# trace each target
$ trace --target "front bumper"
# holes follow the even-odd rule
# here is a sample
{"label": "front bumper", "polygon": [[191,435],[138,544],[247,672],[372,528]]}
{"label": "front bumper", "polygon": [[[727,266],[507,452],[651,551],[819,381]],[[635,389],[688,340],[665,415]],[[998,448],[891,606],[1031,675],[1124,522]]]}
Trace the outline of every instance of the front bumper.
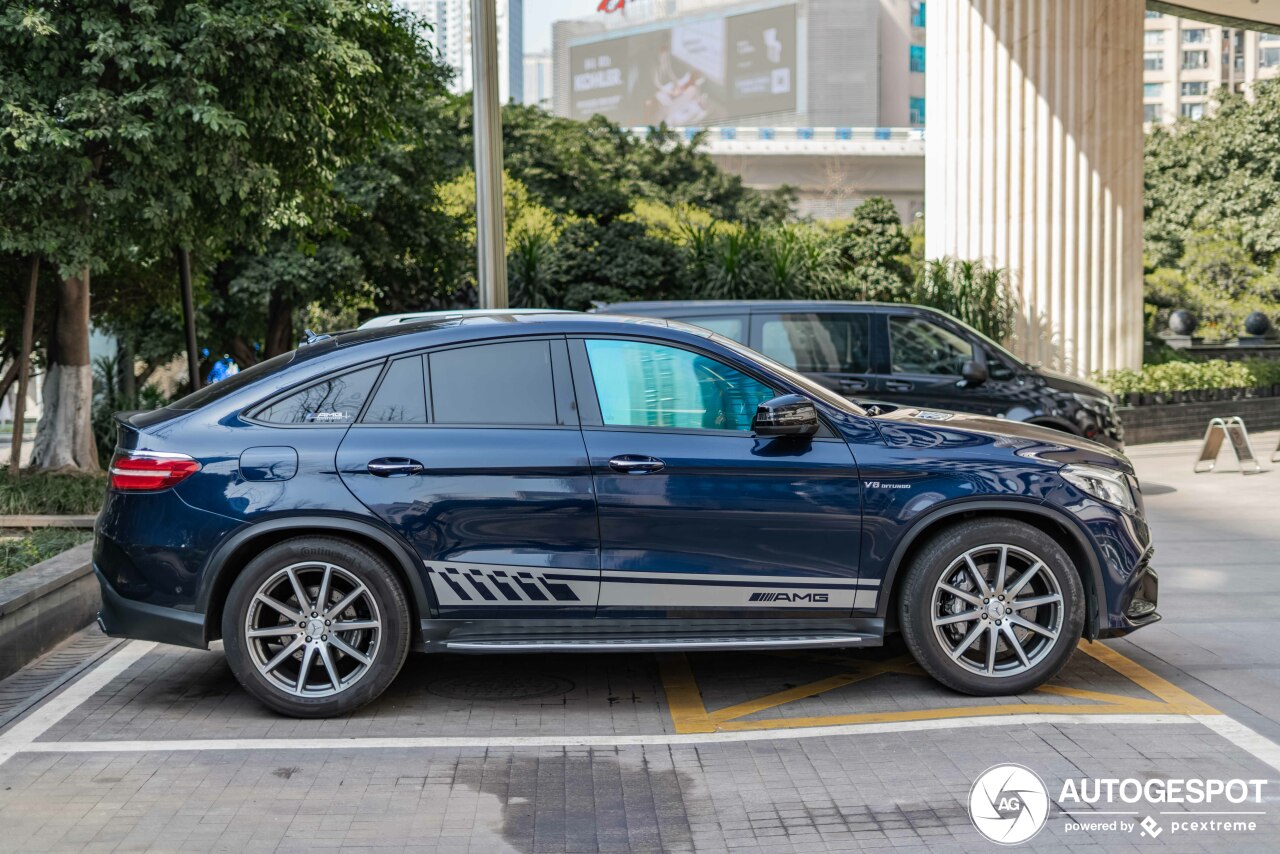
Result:
{"label": "front bumper", "polygon": [[1099,633],[1100,637],[1119,637],[1161,620],[1161,615],[1156,611],[1158,600],[1158,573],[1149,563],[1151,552],[1149,551],[1110,610],[1107,624]]}
{"label": "front bumper", "polygon": [[119,594],[110,584],[99,568],[95,564],[94,571],[101,587],[102,607],[98,614],[98,624],[107,636],[151,641],[201,649],[208,647],[204,637],[204,614],[127,599]]}

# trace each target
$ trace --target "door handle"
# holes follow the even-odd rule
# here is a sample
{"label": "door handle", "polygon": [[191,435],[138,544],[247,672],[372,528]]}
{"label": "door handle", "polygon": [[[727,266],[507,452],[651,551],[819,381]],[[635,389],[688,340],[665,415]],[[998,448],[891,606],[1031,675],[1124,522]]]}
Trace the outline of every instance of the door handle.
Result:
{"label": "door handle", "polygon": [[911,382],[901,381],[894,381],[886,381],[885,387],[888,391],[899,392],[907,392],[913,390],[913,385]]}
{"label": "door handle", "polygon": [[424,470],[424,466],[416,460],[405,458],[381,458],[370,461],[367,465],[368,473],[381,477],[401,477],[418,474]]}
{"label": "door handle", "polygon": [[626,474],[638,474],[655,473],[661,471],[666,467],[664,461],[653,457],[629,454],[616,456],[609,460],[609,467],[615,471]]}
{"label": "door handle", "polygon": [[861,391],[868,389],[868,381],[860,379],[842,379],[838,381],[839,388],[843,391]]}

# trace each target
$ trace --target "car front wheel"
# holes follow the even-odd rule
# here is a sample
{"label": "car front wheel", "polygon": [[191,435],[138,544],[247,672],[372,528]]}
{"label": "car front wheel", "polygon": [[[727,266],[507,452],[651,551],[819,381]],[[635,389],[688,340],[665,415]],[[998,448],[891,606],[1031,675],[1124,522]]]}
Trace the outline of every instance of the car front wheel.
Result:
{"label": "car front wheel", "polygon": [[325,717],[347,713],[373,700],[389,686],[405,660],[409,645],[409,610],[404,591],[391,569],[372,552],[348,541],[327,537],[292,539],[270,547],[252,560],[233,584],[223,615],[223,637],[228,663],[242,685],[269,708],[294,717]]}
{"label": "car front wheel", "polygon": [[941,683],[964,693],[987,696],[1015,694],[1035,688],[1053,677],[1068,661],[1081,635],[1084,619],[1084,595],[1078,572],[1061,546],[1043,531],[1015,520],[973,520],[949,528],[918,552],[908,568],[900,602],[901,624],[907,645],[920,665]]}

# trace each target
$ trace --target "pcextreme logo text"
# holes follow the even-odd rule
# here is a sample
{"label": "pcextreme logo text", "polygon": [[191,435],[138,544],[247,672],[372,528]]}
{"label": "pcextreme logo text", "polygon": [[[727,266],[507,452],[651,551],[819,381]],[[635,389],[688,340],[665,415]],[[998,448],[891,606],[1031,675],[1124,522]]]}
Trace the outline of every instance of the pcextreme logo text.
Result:
{"label": "pcextreme logo text", "polygon": [[1140,838],[1155,839],[1167,832],[1172,836],[1191,834],[1216,837],[1257,832],[1260,818],[1266,815],[1263,803],[1266,779],[1172,778],[1069,778],[1063,781],[1056,799],[1050,800],[1048,788],[1035,772],[1021,765],[1003,764],[987,769],[976,779],[970,791],[968,806],[973,825],[988,839],[1001,845],[1015,845],[1034,838],[1049,822],[1056,805],[1064,834],[1137,833]]}

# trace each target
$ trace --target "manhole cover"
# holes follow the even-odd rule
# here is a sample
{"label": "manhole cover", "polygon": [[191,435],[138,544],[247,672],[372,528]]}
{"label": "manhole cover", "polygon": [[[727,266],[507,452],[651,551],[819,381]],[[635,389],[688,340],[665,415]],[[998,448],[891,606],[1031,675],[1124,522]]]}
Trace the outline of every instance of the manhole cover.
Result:
{"label": "manhole cover", "polygon": [[454,677],[438,680],[428,685],[427,690],[434,695],[454,699],[474,701],[492,701],[536,698],[566,694],[574,688],[574,683],[568,680],[548,675],[510,672]]}

